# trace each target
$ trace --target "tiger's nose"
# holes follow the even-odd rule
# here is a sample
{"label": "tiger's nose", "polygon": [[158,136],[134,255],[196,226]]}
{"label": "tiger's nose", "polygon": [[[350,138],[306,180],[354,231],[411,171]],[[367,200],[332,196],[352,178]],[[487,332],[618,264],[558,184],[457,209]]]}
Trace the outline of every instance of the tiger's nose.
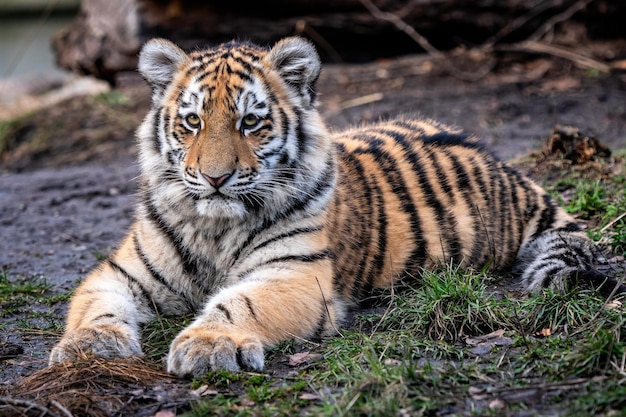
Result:
{"label": "tiger's nose", "polygon": [[208,181],[210,185],[217,189],[218,189],[231,177],[233,173],[232,172],[218,177],[213,177],[206,174],[202,173],[202,176]]}

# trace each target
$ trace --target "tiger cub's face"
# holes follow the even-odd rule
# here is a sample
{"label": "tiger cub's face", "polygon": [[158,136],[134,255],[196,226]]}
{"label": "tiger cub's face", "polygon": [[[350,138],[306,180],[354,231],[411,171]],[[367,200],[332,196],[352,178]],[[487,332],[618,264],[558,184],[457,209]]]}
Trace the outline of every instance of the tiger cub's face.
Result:
{"label": "tiger cub's face", "polygon": [[292,190],[302,147],[301,143],[303,132],[307,130],[305,113],[315,113],[313,87],[321,69],[319,59],[312,45],[300,38],[290,38],[280,42],[269,51],[245,44],[228,44],[215,48],[187,54],[171,42],[163,40],[152,40],[145,45],[140,55],[139,70],[152,86],[154,117],[151,121],[154,156],[158,163],[168,165],[166,177],[184,190],[184,194],[194,199],[199,214],[214,217],[242,217],[251,210],[284,203]]}

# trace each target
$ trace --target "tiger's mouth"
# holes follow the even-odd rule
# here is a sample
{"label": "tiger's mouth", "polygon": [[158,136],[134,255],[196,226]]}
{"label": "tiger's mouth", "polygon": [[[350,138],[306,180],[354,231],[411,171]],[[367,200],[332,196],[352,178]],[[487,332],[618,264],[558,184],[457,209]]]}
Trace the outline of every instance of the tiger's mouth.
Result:
{"label": "tiger's mouth", "polygon": [[195,206],[198,213],[203,216],[213,218],[238,218],[245,217],[249,210],[244,200],[226,195],[222,193],[215,192],[208,195],[198,196],[195,199]]}
{"label": "tiger's mouth", "polygon": [[228,201],[234,201],[241,199],[237,196],[228,195],[219,190],[217,190],[210,192],[203,192],[195,190],[189,190],[190,195],[192,196],[194,200],[213,200],[217,201],[221,200]]}

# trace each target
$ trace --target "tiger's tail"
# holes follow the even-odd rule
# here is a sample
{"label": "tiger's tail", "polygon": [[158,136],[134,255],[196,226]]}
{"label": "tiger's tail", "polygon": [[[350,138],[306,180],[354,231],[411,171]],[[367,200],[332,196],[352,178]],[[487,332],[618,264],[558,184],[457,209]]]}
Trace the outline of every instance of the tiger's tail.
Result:
{"label": "tiger's tail", "polygon": [[534,236],[522,245],[518,253],[513,271],[519,273],[521,285],[530,293],[538,293],[544,288],[549,288],[556,291],[566,292],[578,286],[584,287],[590,287],[606,297],[616,294],[626,293],[626,286],[618,280],[599,271],[592,266],[595,258],[593,244],[583,231],[577,230],[552,230],[544,231]]}

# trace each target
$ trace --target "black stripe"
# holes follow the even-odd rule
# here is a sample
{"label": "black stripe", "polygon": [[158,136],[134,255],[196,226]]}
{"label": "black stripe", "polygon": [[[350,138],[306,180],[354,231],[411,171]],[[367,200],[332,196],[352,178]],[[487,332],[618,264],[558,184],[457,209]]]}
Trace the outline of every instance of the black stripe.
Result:
{"label": "black stripe", "polygon": [[[206,284],[210,284],[210,281],[202,278],[217,276],[217,271],[215,266],[210,259],[196,257],[187,249],[181,237],[176,233],[174,228],[166,223],[148,196],[144,195],[144,206],[148,209],[149,218],[170,242],[181,260],[183,273],[188,275],[196,286],[205,292],[210,289]],[[197,230],[192,240],[198,239],[197,234],[201,232]],[[199,272],[202,266],[202,273]]]}
{"label": "black stripe", "polygon": [[184,272],[190,275],[196,275],[198,271],[196,263],[192,261],[191,257],[185,249],[181,238],[176,233],[173,227],[167,224],[160,214],[147,193],[144,193],[143,198],[144,207],[146,207],[149,219],[153,222],[165,237],[169,240],[176,251],[177,254],[181,260]]}
{"label": "black stripe", "polygon": [[315,227],[306,227],[293,229],[289,231],[273,237],[259,244],[252,249],[252,253],[253,252],[266,246],[274,242],[291,237],[302,234],[312,233],[318,231],[322,230],[324,228],[321,226],[317,226]]}
{"label": "black stripe", "polygon": [[97,321],[101,319],[109,318],[113,318],[117,316],[116,315],[112,313],[105,313],[100,315],[99,315],[91,320],[93,322]]}
{"label": "black stripe", "polygon": [[251,316],[257,321],[258,321],[258,318],[256,314],[255,310],[253,306],[253,303],[251,299],[245,295],[242,296],[250,313]]}
{"label": "black stripe", "polygon": [[499,267],[501,267],[509,263],[509,259],[511,258],[511,251],[514,258],[517,250],[513,251],[514,243],[514,239],[512,225],[513,220],[514,208],[512,205],[512,198],[513,192],[512,185],[510,181],[510,177],[505,174],[501,166],[498,166],[496,172],[498,180],[501,186],[501,191],[500,189],[502,207],[496,218],[500,221],[502,244],[501,242],[500,262],[495,264]]}
{"label": "black stripe", "polygon": [[162,144],[160,138],[161,118],[162,107],[160,106],[155,110],[154,117],[152,122],[153,130],[153,137],[151,142],[152,146],[152,150],[156,153],[160,153],[161,147],[162,149]]}
{"label": "black stripe", "polygon": [[248,275],[262,268],[273,264],[285,262],[297,262],[310,263],[333,258],[333,253],[327,249],[320,252],[310,254],[300,255],[290,255],[274,258],[259,264],[252,268],[238,275],[238,279],[242,280]]}
{"label": "black stripe", "polygon": [[541,272],[544,276],[541,282],[541,287],[546,288],[550,286],[550,285],[553,281],[553,275],[560,271],[562,271],[562,268],[558,266],[554,266],[554,267],[548,269]]}
{"label": "black stripe", "polygon": [[[364,188],[368,213],[364,213],[364,216],[358,224],[361,228],[359,235],[363,239],[353,242],[355,251],[364,253],[359,261],[361,265],[355,277],[355,282],[352,289],[352,298],[359,301],[370,295],[373,288],[373,282],[382,269],[385,254],[378,251],[372,259],[373,247],[373,233],[375,230],[379,232],[379,242],[381,237],[383,238],[383,250],[386,245],[386,241],[385,230],[380,231],[374,224],[374,212],[378,210],[380,222],[380,213],[385,216],[382,220],[386,228],[386,217],[384,214],[384,202],[382,196],[382,192],[375,179],[372,181],[368,181],[372,176],[370,172],[365,171],[359,160],[355,157],[352,161],[359,177],[361,178],[359,182]],[[368,152],[362,152],[359,154],[365,154]]]}
{"label": "black stripe", "polygon": [[[248,76],[244,79],[249,80],[251,80],[251,77],[247,74],[251,73],[255,73],[254,69],[250,63],[242,58],[242,57],[237,56],[233,56],[232,59],[236,62],[243,66],[245,70],[248,73],[241,73],[240,71],[236,71],[239,76],[241,74],[242,78],[244,78],[243,75]],[[254,61],[258,60],[259,59],[254,56],[250,55],[246,55],[246,58],[253,58]]]}
{"label": "black stripe", "polygon": [[323,309],[313,334],[311,337],[312,340],[317,340],[321,339],[324,333],[326,325],[327,319],[328,321],[327,314],[327,313],[325,309]]}
{"label": "black stripe", "polygon": [[[453,213],[445,209],[438,199],[435,198],[434,191],[432,188],[430,193],[433,193],[433,198],[436,204],[436,215],[440,228],[440,232],[443,237],[442,245],[445,247],[447,243],[450,260],[451,259],[457,262],[461,261],[462,246],[461,242],[455,231],[458,225],[456,218]],[[449,181],[436,156],[427,146],[421,149],[426,155],[430,161],[432,167],[434,168],[437,179],[441,186],[441,183],[447,184]],[[448,190],[446,193],[446,188],[442,186],[443,191],[450,196],[451,199],[454,200],[453,195],[450,194],[450,188],[448,184]],[[447,262],[445,250],[442,252],[444,264]],[[426,178],[427,174],[424,172]]]}
{"label": "black stripe", "polygon": [[194,311],[193,303],[189,299],[186,293],[181,293],[175,290],[170,284],[156,269],[153,264],[152,264],[143,250],[140,244],[136,232],[133,235],[133,240],[135,247],[136,252],[141,260],[145,267],[151,275],[154,280],[159,283],[163,286],[169,291],[179,297],[182,297],[189,311]]}
{"label": "black stripe", "polygon": [[509,226],[514,235],[510,238],[511,245],[510,249],[512,253],[510,254],[514,257],[518,250],[522,240],[523,232],[522,225],[519,220],[523,218],[522,206],[519,199],[517,191],[521,190],[525,192],[522,183],[520,174],[513,168],[507,165],[503,165],[503,170],[508,176],[511,186],[511,203],[512,213]]}
{"label": "black stripe", "polygon": [[250,74],[239,70],[232,70],[231,73],[241,78],[241,80],[248,82],[252,82],[252,78]]}
{"label": "black stripe", "polygon": [[135,297],[139,297],[138,296],[133,289],[133,285],[134,286],[138,287],[140,291],[139,295],[145,299],[146,305],[150,308],[155,309],[157,314],[161,314],[161,310],[156,302],[150,295],[146,288],[142,284],[142,283],[132,276],[124,269],[110,258],[109,257],[106,261],[113,270],[121,274],[127,280],[129,284],[128,288],[132,291]]}
{"label": "black stripe", "polygon": [[580,225],[575,222],[570,222],[565,225],[565,226],[553,229],[552,230],[556,232],[574,232],[581,231],[581,229]]}
{"label": "black stripe", "polygon": [[424,144],[429,144],[444,147],[458,146],[470,149],[474,149],[484,153],[484,148],[478,141],[468,141],[468,134],[464,133],[454,133],[447,131],[442,132],[426,136],[421,138]]}
{"label": "black stripe", "polygon": [[[493,238],[489,232],[488,220],[484,217],[490,213],[484,213],[480,211],[479,206],[475,201],[482,199],[488,207],[493,200],[493,194],[494,186],[488,176],[485,180],[481,167],[483,167],[485,162],[484,160],[477,161],[471,157],[469,162],[472,174],[471,179],[476,183],[477,187],[471,192],[480,194],[480,198],[469,196],[467,202],[472,203],[470,208],[475,219],[476,231],[481,233],[475,237],[471,253],[472,262],[478,264],[486,262],[491,258],[495,258],[495,246]],[[491,172],[489,166],[487,166],[488,174]],[[468,179],[471,178],[468,173]]]}
{"label": "black stripe", "polygon": [[[380,167],[385,173],[394,194],[398,196],[402,206],[403,211],[409,216],[409,222],[414,242],[416,246],[408,258],[406,268],[411,273],[417,273],[427,259],[427,253],[419,214],[412,200],[414,193],[409,191],[401,172],[398,168],[398,161],[387,152],[380,152],[380,148],[386,143],[379,139],[370,136],[366,138],[360,137],[355,138],[369,145],[369,148],[360,148],[353,151],[355,154],[362,153],[370,153],[374,155]],[[403,141],[399,141],[399,137],[393,135],[392,137],[405,148],[404,156],[408,158],[414,151]]]}
{"label": "black stripe", "polygon": [[293,261],[309,263],[314,262],[321,260],[332,259],[334,254],[329,250],[327,249],[322,251],[310,254],[300,255],[290,255],[274,258],[266,261],[258,266],[264,266],[276,263],[285,262],[289,262]]}
{"label": "black stripe", "polygon": [[551,227],[554,221],[554,218],[556,213],[556,209],[548,194],[543,194],[542,198],[546,207],[542,211],[535,231],[531,237],[531,239],[536,237]]}
{"label": "black stripe", "polygon": [[327,191],[334,186],[334,182],[332,181],[335,175],[335,166],[332,156],[329,156],[326,162],[326,169],[320,178],[312,184],[300,194],[300,198],[293,199],[290,205],[277,216],[275,217],[274,222],[287,218],[297,212],[306,211],[312,201],[313,202]]}
{"label": "black stripe", "polygon": [[374,207],[378,210],[378,223],[376,229],[378,233],[377,250],[372,263],[371,266],[363,293],[361,297],[364,295],[370,296],[374,287],[374,280],[381,275],[384,264],[387,251],[387,231],[388,221],[384,201],[383,194],[379,187],[375,186],[377,201],[378,204]]}
{"label": "black stripe", "polygon": [[[393,138],[404,150],[403,154],[405,158],[413,168],[412,171],[417,177],[419,183],[426,198],[426,203],[434,209],[438,220],[440,220],[442,207],[438,200],[436,199],[432,189],[416,152],[406,140],[404,136],[395,132],[383,129],[383,133]],[[411,222],[413,226],[413,234],[415,237],[414,241],[417,246],[410,258],[416,261],[418,267],[422,266],[427,257],[426,245],[422,236],[421,223],[418,219],[418,215],[417,211],[412,203],[407,203],[413,194],[406,191],[406,187],[403,180],[401,187],[405,189],[400,193],[394,190],[398,195],[403,196],[404,204],[409,213],[414,213],[411,218]],[[396,186],[396,181],[390,180],[394,187]],[[401,175],[398,170],[398,177]]]}
{"label": "black stripe", "polygon": [[[298,153],[295,157],[297,159],[307,151],[307,145],[309,141],[307,136],[304,132],[303,128],[302,123],[299,122],[296,126],[296,131],[297,145]],[[298,109],[294,109],[295,115],[295,119],[300,122],[302,115]]]}
{"label": "black stripe", "polygon": [[[345,268],[358,265],[358,270],[350,275],[354,277],[354,281],[352,287],[351,297],[356,300],[361,300],[361,296],[364,292],[363,285],[367,263],[367,259],[365,252],[368,247],[364,244],[371,239],[371,229],[367,222],[359,218],[354,226],[360,228],[359,232],[354,232],[360,238],[350,244],[354,245],[351,249],[357,253],[363,253],[362,258],[354,260],[353,264],[344,266],[344,270],[335,269],[333,280],[334,289],[339,293],[343,293],[346,287],[347,281],[341,278],[348,272]],[[347,153],[341,144],[337,144],[342,160],[344,160],[346,166],[350,167],[359,178],[359,180],[354,182],[354,186],[361,186],[364,200],[363,206],[355,210],[369,210],[373,208],[372,199],[372,190],[367,179],[367,175],[361,164],[356,157],[354,153]],[[344,241],[339,242],[340,247],[335,248],[338,252],[343,250]],[[347,189],[345,194],[354,195],[351,189]],[[346,182],[345,187],[352,187],[352,182]],[[351,243],[344,243],[347,245]]]}
{"label": "black stripe", "polygon": [[221,311],[229,322],[232,324],[233,322],[230,311],[222,304],[220,303],[216,305],[215,308]]}
{"label": "black stripe", "polygon": [[[289,129],[290,125],[288,117],[286,113],[282,107],[278,106],[277,105],[280,116],[281,126],[281,132],[283,143],[286,143],[287,139],[289,136]],[[280,163],[285,165],[289,163],[289,156],[286,147],[282,146],[281,149],[283,153]]]}
{"label": "black stripe", "polygon": [[[470,259],[465,260],[471,264],[482,262],[481,257],[484,246],[484,240],[479,238],[480,234],[484,229],[485,225],[482,224],[481,217],[477,211],[475,201],[484,197],[485,190],[482,175],[478,166],[474,166],[474,170],[478,172],[479,176],[474,173],[474,179],[478,186],[478,190],[473,189],[469,173],[454,154],[447,149],[443,151],[451,161],[453,170],[457,184],[457,192],[460,192],[464,201],[467,205],[472,218],[472,228],[475,233],[470,252]],[[457,259],[458,262],[463,259]]]}

